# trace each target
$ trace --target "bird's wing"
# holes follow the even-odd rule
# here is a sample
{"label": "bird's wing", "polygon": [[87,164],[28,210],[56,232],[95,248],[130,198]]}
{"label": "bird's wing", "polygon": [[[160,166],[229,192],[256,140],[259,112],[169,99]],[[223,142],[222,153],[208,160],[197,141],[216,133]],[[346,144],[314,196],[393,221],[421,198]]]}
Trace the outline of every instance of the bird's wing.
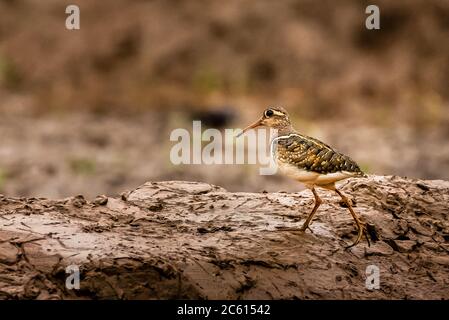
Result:
{"label": "bird's wing", "polygon": [[282,162],[288,163],[309,171],[318,172],[324,174],[338,172],[348,172],[363,175],[363,174],[356,162],[349,157],[336,151],[326,144],[314,138],[294,133],[283,136],[279,136],[273,140],[274,141],[277,154],[277,159]]}

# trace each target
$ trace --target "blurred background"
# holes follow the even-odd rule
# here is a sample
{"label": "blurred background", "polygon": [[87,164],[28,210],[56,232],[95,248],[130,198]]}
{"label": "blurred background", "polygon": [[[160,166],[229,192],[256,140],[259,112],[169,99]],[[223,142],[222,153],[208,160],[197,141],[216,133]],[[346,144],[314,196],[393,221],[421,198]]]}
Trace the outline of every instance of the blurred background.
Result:
{"label": "blurred background", "polygon": [[[241,128],[256,119],[267,105],[281,105],[288,109],[298,131],[321,139],[352,157],[369,173],[390,174],[429,179],[449,179],[449,0],[362,1],[268,0],[187,1],[175,0],[76,0],[0,0],[0,192],[12,196],[34,196],[61,197],[77,194],[93,197],[99,194],[115,195],[151,180],[195,180],[213,183],[234,191],[298,191],[301,185],[280,176],[259,176],[257,165],[172,165],[169,159],[171,129],[191,128],[193,119],[203,120],[203,128]],[[81,29],[73,31],[65,29],[65,7],[70,4],[79,5],[81,12]],[[380,30],[367,30],[365,8],[370,4],[378,5],[381,13]]]}

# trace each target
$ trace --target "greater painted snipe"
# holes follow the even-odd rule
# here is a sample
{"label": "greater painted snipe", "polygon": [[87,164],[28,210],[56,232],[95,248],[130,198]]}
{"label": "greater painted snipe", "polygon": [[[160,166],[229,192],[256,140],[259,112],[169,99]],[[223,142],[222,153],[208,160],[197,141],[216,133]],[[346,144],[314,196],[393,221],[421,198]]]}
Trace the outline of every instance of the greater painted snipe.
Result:
{"label": "greater painted snipe", "polygon": [[314,206],[300,230],[305,231],[308,227],[313,217],[322,202],[315,188],[318,187],[328,190],[334,191],[339,195],[355,221],[358,229],[358,234],[354,243],[347,248],[358,245],[364,234],[369,244],[369,240],[366,227],[354,211],[350,200],[340,191],[336,188],[335,183],[338,181],[353,177],[361,177],[365,176],[357,164],[350,157],[338,152],[326,144],[314,138],[300,134],[293,128],[287,112],[283,107],[273,107],[265,110],[261,118],[244,129],[239,135],[251,129],[261,126],[271,127],[277,131],[271,142],[272,155],[281,173],[302,183],[313,192],[315,200]]}

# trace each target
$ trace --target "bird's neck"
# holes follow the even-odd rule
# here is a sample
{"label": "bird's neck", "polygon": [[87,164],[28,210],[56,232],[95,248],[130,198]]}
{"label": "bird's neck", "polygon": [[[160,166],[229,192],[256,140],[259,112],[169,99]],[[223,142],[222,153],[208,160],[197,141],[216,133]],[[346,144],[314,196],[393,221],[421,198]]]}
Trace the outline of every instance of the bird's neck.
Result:
{"label": "bird's neck", "polygon": [[277,133],[275,133],[275,137],[287,135],[292,133],[296,133],[296,130],[290,125],[286,126],[285,126],[278,128],[277,129]]}

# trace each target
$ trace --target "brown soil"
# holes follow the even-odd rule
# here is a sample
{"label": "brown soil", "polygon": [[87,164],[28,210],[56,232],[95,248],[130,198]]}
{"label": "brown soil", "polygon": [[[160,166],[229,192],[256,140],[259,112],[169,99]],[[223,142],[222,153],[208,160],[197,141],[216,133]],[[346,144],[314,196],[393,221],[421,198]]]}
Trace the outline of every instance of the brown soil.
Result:
{"label": "brown soil", "polygon": [[[312,197],[308,191],[297,193],[231,193],[220,187],[202,183],[176,181],[150,182],[117,198],[100,197],[91,202],[79,196],[59,200],[0,197],[0,297],[4,299],[26,298],[47,299],[139,299],[157,298],[256,299],[375,299],[449,299],[449,209],[449,182],[440,180],[415,180],[389,176],[370,176],[344,183],[341,188],[354,199],[355,209],[373,227],[371,234],[380,238],[369,248],[365,242],[349,250],[343,248],[355,237],[355,227],[349,214],[338,202],[338,197],[327,192],[320,192],[325,201],[311,226],[313,233],[295,231],[312,206]],[[66,290],[65,285],[65,266],[78,264],[82,273],[80,290]],[[365,271],[368,264],[380,267],[380,290],[365,289]]]}
{"label": "brown soil", "polygon": [[0,2],[0,92],[2,103],[10,109],[19,100],[28,107],[40,110],[55,109],[117,111],[169,108],[204,107],[234,103],[231,97],[256,97],[263,106],[280,102],[304,116],[318,118],[340,116],[351,113],[357,117],[369,118],[380,113],[388,113],[398,121],[422,121],[422,117],[442,117],[448,110],[449,52],[449,3],[440,0],[377,1],[381,14],[381,30],[370,31],[365,28],[365,9],[369,1],[326,1],[297,0],[271,1],[249,0],[242,4],[240,0],[198,2],[194,1],[137,1],[117,0],[112,4],[106,1],[77,0],[81,13],[81,30],[70,31],[65,28],[65,3],[54,1],[24,1],[10,0]]}

